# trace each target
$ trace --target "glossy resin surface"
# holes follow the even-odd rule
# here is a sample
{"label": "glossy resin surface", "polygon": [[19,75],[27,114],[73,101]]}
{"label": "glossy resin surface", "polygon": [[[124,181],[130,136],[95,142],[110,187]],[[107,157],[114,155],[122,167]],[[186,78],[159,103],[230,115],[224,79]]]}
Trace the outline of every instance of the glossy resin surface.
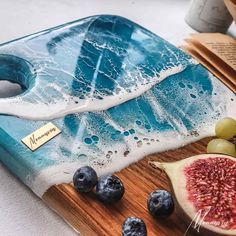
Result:
{"label": "glossy resin surface", "polygon": [[[204,68],[182,51],[140,26],[122,17],[101,15],[87,18],[38,33],[4,44],[0,46],[0,79],[5,79],[21,84],[24,91],[21,95],[11,98],[0,99],[0,159],[7,167],[37,194],[41,196],[51,185],[66,182],[71,182],[74,171],[81,165],[92,165],[101,174],[116,171],[142,158],[148,154],[178,147],[206,136],[213,134],[213,125],[217,119],[227,116],[236,117],[235,106],[235,94],[226,87],[214,77]],[[34,152],[27,148],[20,140],[48,122],[50,120],[61,129],[62,133]]]}

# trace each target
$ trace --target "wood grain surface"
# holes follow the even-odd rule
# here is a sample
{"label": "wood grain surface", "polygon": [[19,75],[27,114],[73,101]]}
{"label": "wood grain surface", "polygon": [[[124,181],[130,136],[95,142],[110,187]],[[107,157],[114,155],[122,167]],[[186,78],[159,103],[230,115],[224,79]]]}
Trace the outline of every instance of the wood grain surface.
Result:
{"label": "wood grain surface", "polygon": [[[165,173],[159,170],[153,169],[148,163],[149,160],[174,161],[179,160],[194,155],[206,152],[206,146],[210,138],[206,138],[193,144],[188,145],[179,149],[165,152],[159,154],[151,155],[115,174],[119,176],[125,185],[125,194],[121,201],[112,206],[108,206],[103,204],[97,200],[94,193],[89,194],[80,194],[75,191],[72,184],[64,184],[51,187],[45,194],[43,198],[49,206],[53,209],[78,231],[83,235],[88,236],[115,236],[121,235],[121,229],[123,221],[129,216],[134,216],[143,218],[147,226],[148,236],[179,236],[184,234],[188,226],[181,217],[181,213],[176,209],[169,219],[163,220],[154,220],[149,214],[147,208],[147,199],[150,193],[157,189],[165,189],[171,191],[170,184]],[[192,231],[186,235],[192,235],[196,233]],[[197,235],[203,235],[202,233]]]}

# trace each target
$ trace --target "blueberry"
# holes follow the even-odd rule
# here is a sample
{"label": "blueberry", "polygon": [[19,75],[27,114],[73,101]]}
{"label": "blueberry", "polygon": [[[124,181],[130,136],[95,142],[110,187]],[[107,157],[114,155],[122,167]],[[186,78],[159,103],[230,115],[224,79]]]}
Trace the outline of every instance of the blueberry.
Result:
{"label": "blueberry", "polygon": [[73,177],[73,182],[75,187],[78,192],[90,192],[97,183],[97,179],[98,179],[97,175],[94,169],[88,166],[84,166],[84,167],[79,168],[75,173]]}
{"label": "blueberry", "polygon": [[139,218],[132,217],[128,217],[124,222],[122,228],[122,236],[145,236],[147,235],[147,231],[146,226],[143,220]]}
{"label": "blueberry", "polygon": [[122,197],[124,193],[124,187],[122,182],[117,176],[111,175],[105,175],[107,176],[102,176],[98,181],[98,183],[96,187],[96,194],[99,200],[100,200],[105,203],[110,203],[108,204],[114,203],[120,200]]}
{"label": "blueberry", "polygon": [[147,203],[148,209],[151,215],[155,218],[163,219],[166,218],[172,214],[174,210],[174,202],[171,193],[165,190],[157,190],[153,192],[152,192],[149,197]]}

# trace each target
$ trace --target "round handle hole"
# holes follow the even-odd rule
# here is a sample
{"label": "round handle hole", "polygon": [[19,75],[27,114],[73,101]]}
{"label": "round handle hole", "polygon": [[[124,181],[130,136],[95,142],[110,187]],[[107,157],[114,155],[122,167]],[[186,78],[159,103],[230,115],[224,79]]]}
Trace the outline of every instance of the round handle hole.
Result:
{"label": "round handle hole", "polygon": [[19,57],[13,55],[1,54],[0,55],[0,98],[3,98],[15,96],[21,94],[34,85],[36,75],[36,71],[35,71],[33,66],[27,61]]}

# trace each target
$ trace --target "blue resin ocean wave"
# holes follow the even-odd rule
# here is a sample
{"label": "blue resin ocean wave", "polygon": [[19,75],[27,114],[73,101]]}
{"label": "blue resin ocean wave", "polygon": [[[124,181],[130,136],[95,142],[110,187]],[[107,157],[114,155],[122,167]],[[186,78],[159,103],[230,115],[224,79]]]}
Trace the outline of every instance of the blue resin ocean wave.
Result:
{"label": "blue resin ocean wave", "polygon": [[[117,16],[94,16],[58,27],[1,45],[0,50],[0,79],[7,79],[21,84],[25,91],[19,96],[12,98],[0,99],[0,159],[8,168],[37,194],[41,196],[51,185],[71,181],[74,171],[80,166],[90,164],[101,174],[116,171],[142,158],[148,154],[178,147],[194,141],[208,135],[213,135],[212,126],[217,119],[226,116],[236,117],[234,109],[235,105],[235,95],[204,68],[183,52],[162,39],[143,28],[128,20]],[[34,152],[28,149],[20,140],[48,122],[49,119],[62,130],[61,134],[50,141]]]}
{"label": "blue resin ocean wave", "polygon": [[[114,16],[96,16],[42,32],[1,46],[0,54],[0,79],[5,77],[14,82],[18,82],[27,90],[20,96],[0,101],[1,113],[9,114],[32,119],[42,120],[60,117],[69,113],[99,110],[105,110],[137,96],[148,90],[154,85],[170,75],[183,70],[188,66],[193,64],[193,60],[184,53],[165,41],[137,25],[123,18]],[[9,102],[17,106],[18,110],[9,109]]]}

